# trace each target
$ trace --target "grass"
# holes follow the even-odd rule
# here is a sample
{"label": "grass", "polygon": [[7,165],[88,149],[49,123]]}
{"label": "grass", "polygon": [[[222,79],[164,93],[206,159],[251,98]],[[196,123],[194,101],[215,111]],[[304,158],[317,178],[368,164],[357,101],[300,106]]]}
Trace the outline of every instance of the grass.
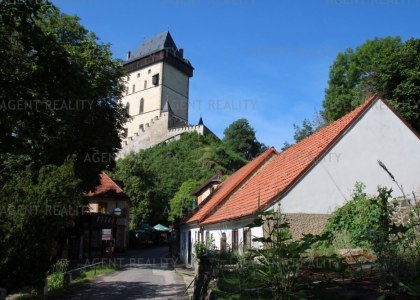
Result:
{"label": "grass", "polygon": [[117,270],[117,268],[113,267],[107,267],[109,266],[102,268],[98,268],[96,269],[96,273],[95,275],[95,270],[91,270],[84,272],[82,272],[80,276],[76,277],[71,283],[70,286],[73,284],[78,284],[85,283],[101,275],[111,273]]}
{"label": "grass", "polygon": [[[111,266],[106,266],[102,267],[96,269],[96,273],[94,269],[83,272],[78,276],[73,279],[69,286],[65,287],[61,287],[53,290],[48,290],[48,296],[54,296],[56,297],[61,295],[66,292],[76,289],[81,286],[81,285],[91,281],[99,276],[111,273],[119,269]],[[38,299],[35,291],[34,290],[30,292],[18,295],[15,299],[22,300],[31,300]]]}
{"label": "grass", "polygon": [[62,287],[58,289],[47,292],[49,296],[53,296],[57,297],[66,292],[76,289],[82,285],[91,281],[99,276],[111,273],[119,269],[117,267],[109,266],[106,266],[102,267],[96,268],[96,273],[94,269],[89,270],[81,273],[79,276],[75,277],[67,287]]}

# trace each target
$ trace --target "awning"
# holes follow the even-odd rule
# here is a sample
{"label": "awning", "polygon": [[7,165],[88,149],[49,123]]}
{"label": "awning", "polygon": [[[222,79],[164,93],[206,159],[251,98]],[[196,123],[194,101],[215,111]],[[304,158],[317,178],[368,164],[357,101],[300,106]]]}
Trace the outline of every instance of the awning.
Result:
{"label": "awning", "polygon": [[163,232],[169,232],[169,228],[163,225],[159,224],[158,224],[153,227],[153,228],[158,231]]}

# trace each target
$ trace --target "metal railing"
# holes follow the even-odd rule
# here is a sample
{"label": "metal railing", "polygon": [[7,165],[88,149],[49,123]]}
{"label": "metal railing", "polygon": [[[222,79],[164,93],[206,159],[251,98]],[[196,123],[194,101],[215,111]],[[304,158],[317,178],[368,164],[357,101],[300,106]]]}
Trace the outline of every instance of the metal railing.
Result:
{"label": "metal railing", "polygon": [[96,263],[81,267],[67,271],[64,274],[64,285],[69,285],[73,279],[73,277],[76,277],[80,275],[83,271],[92,269],[93,267],[94,271],[94,275],[96,275],[96,273],[98,266],[104,267],[103,266],[106,264],[103,262],[99,262],[97,263]]}

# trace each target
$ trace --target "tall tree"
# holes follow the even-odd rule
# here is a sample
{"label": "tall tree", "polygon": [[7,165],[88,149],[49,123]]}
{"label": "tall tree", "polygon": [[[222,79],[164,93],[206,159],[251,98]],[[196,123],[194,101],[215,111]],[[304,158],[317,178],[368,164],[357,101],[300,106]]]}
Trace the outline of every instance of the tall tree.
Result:
{"label": "tall tree", "polygon": [[313,123],[307,119],[304,119],[302,126],[301,126],[294,124],[293,125],[294,131],[295,131],[294,135],[294,139],[296,143],[300,142],[302,140],[313,133],[315,131],[315,127]]}
{"label": "tall tree", "polygon": [[322,114],[326,121],[331,122],[339,118],[360,104],[369,96],[375,93],[380,93],[419,133],[420,129],[420,39],[413,38],[402,42],[400,37],[387,37],[369,40],[354,50],[350,48],[343,52],[338,54],[330,69],[328,86],[323,104],[323,110]]}
{"label": "tall tree", "polygon": [[168,205],[165,202],[165,198],[162,194],[162,185],[159,176],[148,164],[144,156],[140,154],[138,155],[128,155],[125,159],[119,160],[117,165],[118,167],[113,176],[118,178],[124,182],[124,190],[129,196],[133,204],[131,211],[130,228],[135,230],[139,225],[144,223],[159,222],[165,221],[166,217],[162,215]]}
{"label": "tall tree", "polygon": [[251,159],[257,156],[266,146],[262,144],[257,140],[255,130],[250,125],[247,119],[242,118],[235,121],[227,127],[224,131],[224,136],[223,140],[226,145],[240,155],[246,159]]}
{"label": "tall tree", "polygon": [[[47,1],[42,0],[30,1],[7,1],[0,1],[0,159],[0,170],[10,170],[6,163],[13,163],[18,167],[18,162],[31,161],[38,169],[43,165],[48,164],[61,165],[69,155],[76,155],[75,167],[77,175],[83,178],[86,189],[91,188],[97,183],[99,171],[113,164],[113,155],[120,146],[119,132],[126,119],[123,107],[117,101],[121,96],[124,88],[122,79],[124,74],[123,68],[118,60],[114,60],[109,46],[99,42],[96,36],[79,24],[78,18],[62,14],[57,8]],[[2,172],[1,180],[7,180],[7,174]]]}
{"label": "tall tree", "polygon": [[74,215],[69,210],[82,204],[82,192],[93,188],[99,181],[99,171],[112,166],[114,154],[120,146],[119,132],[126,119],[125,111],[118,101],[124,89],[122,78],[124,71],[119,61],[113,59],[109,46],[100,42],[95,35],[79,24],[78,18],[62,14],[54,5],[44,0],[22,1],[0,0],[0,201],[1,205],[0,218],[0,286],[12,290],[21,286],[42,284],[49,268],[52,243],[57,233],[69,225],[69,221]]}
{"label": "tall tree", "polygon": [[[294,133],[294,142],[297,143],[299,142],[310,135],[317,129],[316,126],[315,122],[312,122],[307,119],[304,119],[301,126],[294,124],[293,123]],[[287,142],[284,142],[284,146],[280,149],[283,151],[294,145]]]}
{"label": "tall tree", "polygon": [[48,165],[42,167],[35,175],[31,167],[14,175],[0,190],[0,286],[5,287],[10,292],[24,286],[42,287],[51,263],[51,255],[54,239],[63,228],[71,227],[72,219],[83,214],[81,182],[74,174],[74,163],[71,159],[60,166]]}

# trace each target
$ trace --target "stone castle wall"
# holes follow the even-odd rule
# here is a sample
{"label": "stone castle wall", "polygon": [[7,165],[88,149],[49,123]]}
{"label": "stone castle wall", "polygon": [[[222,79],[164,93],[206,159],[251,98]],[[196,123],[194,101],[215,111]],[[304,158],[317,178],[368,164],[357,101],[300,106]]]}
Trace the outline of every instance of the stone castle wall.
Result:
{"label": "stone castle wall", "polygon": [[202,135],[206,134],[210,131],[203,125],[192,125],[180,124],[180,126],[171,128],[168,126],[174,121],[170,117],[168,112],[163,112],[159,117],[157,116],[149,121],[151,122],[145,124],[143,128],[132,136],[127,138],[127,140],[122,142],[122,148],[117,155],[117,158],[122,158],[131,153],[136,153],[141,150],[149,148],[161,143],[179,139],[182,133],[191,132],[196,132]]}

